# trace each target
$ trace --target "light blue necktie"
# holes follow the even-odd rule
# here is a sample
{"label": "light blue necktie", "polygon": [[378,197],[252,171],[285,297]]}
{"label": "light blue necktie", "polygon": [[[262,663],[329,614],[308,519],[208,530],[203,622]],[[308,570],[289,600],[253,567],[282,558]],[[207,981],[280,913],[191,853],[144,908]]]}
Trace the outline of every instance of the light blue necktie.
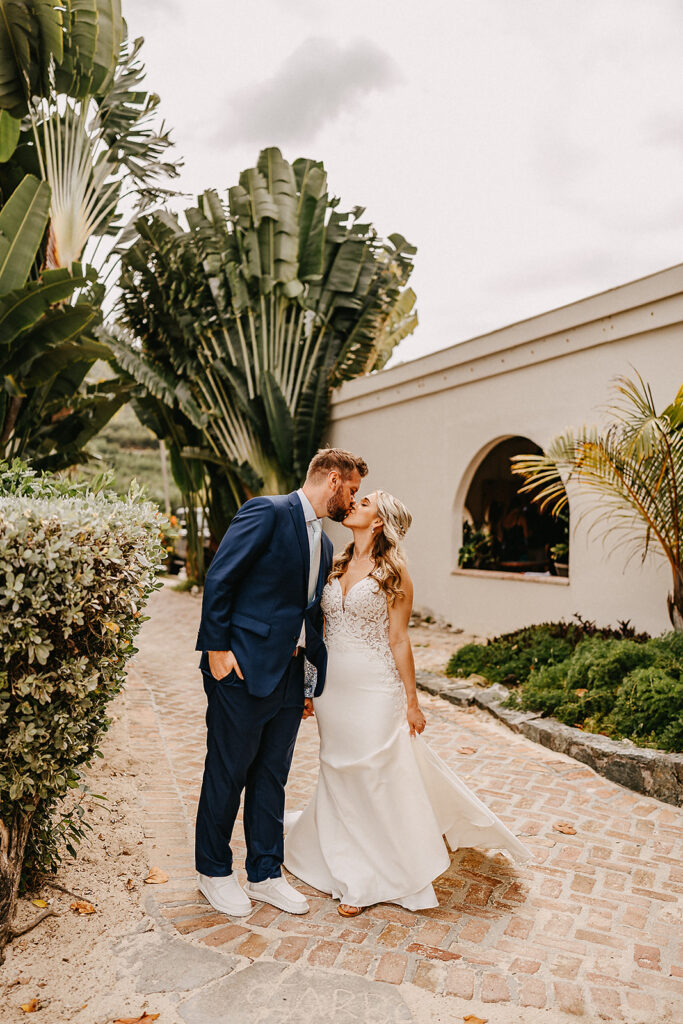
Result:
{"label": "light blue necktie", "polygon": [[320,519],[315,519],[310,522],[312,533],[312,539],[310,565],[308,587],[308,602],[310,603],[315,596],[320,565],[321,538],[322,526]]}

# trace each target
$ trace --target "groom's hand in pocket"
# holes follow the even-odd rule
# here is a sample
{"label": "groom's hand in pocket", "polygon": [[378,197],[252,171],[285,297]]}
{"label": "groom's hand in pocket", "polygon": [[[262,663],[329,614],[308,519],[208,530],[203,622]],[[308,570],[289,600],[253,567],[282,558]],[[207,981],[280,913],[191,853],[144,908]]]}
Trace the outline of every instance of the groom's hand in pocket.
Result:
{"label": "groom's hand in pocket", "polygon": [[240,679],[244,678],[242,672],[232,651],[210,651],[208,654],[210,671],[214,679],[218,680],[224,678],[234,670]]}

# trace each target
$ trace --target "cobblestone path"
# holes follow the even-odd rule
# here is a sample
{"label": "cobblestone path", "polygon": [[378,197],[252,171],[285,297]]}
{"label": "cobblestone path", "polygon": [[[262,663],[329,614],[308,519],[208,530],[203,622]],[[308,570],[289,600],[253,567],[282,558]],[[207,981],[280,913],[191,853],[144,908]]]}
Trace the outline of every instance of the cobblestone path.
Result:
{"label": "cobblestone path", "polygon": [[[262,1021],[414,1021],[414,1000],[399,998],[404,991],[432,994],[432,1019],[460,1021],[470,1012],[490,1021],[563,1020],[583,1016],[590,1021],[657,1022],[683,1020],[682,817],[677,809],[619,787],[578,763],[513,734],[478,710],[464,711],[424,694],[428,742],[532,850],[535,860],[520,870],[502,854],[459,849],[436,886],[440,907],[416,913],[380,904],[353,921],[340,919],[334,901],[300,884],[310,897],[311,913],[295,918],[263,904],[247,919],[229,919],[213,911],[196,889],[192,853],[193,827],[203,765],[205,703],[194,648],[200,600],[165,587],[151,602],[151,619],[145,625],[127,690],[134,750],[152,769],[142,796],[150,861],[170,874],[166,886],[149,886],[163,916],[193,948],[229,954],[232,974],[211,991],[211,999],[238,1000],[241,1016],[214,1019],[248,1023]],[[289,808],[302,807],[312,792],[317,770],[317,731],[313,720],[302,724],[287,794]],[[178,1005],[182,1021],[212,1023],[209,995]],[[244,843],[240,824],[234,845],[237,873],[243,881]],[[259,1013],[271,999],[279,999],[277,1015]],[[343,1013],[338,1000],[340,990],[350,1000]],[[305,1006],[296,1002],[304,986],[309,993]],[[575,835],[556,830],[560,823],[572,825]],[[321,1005],[338,1007],[328,1018]]]}

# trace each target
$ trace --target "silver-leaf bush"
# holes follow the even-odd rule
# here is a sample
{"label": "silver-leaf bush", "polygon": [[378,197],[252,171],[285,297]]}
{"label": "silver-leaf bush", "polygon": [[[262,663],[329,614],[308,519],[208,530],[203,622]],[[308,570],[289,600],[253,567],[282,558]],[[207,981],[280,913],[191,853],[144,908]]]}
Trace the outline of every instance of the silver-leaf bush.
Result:
{"label": "silver-leaf bush", "polygon": [[136,652],[134,641],[144,617],[141,612],[151,592],[159,585],[157,574],[163,553],[159,540],[160,513],[135,490],[124,501],[109,493],[93,493],[85,485],[68,483],[58,478],[38,477],[25,467],[0,465],[0,521],[0,819],[9,820],[19,804],[29,813],[38,806],[49,806],[78,784],[78,767],[97,754],[98,740],[109,725],[107,706],[122,688],[127,660]]}

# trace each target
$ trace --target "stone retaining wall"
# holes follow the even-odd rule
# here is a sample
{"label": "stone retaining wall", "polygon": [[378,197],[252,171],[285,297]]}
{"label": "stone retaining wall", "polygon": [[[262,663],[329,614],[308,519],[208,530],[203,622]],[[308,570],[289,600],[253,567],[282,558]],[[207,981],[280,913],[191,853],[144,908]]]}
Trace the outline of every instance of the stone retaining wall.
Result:
{"label": "stone retaining wall", "polygon": [[629,740],[613,740],[601,735],[584,732],[577,728],[567,726],[551,718],[544,718],[540,713],[511,710],[502,706],[509,694],[506,688],[497,684],[487,687],[473,685],[471,680],[453,679],[435,673],[417,670],[417,683],[419,688],[461,706],[477,706],[487,711],[514,731],[544,746],[572,757],[586,764],[605,777],[630,789],[676,806],[683,806],[683,755],[639,747]]}

